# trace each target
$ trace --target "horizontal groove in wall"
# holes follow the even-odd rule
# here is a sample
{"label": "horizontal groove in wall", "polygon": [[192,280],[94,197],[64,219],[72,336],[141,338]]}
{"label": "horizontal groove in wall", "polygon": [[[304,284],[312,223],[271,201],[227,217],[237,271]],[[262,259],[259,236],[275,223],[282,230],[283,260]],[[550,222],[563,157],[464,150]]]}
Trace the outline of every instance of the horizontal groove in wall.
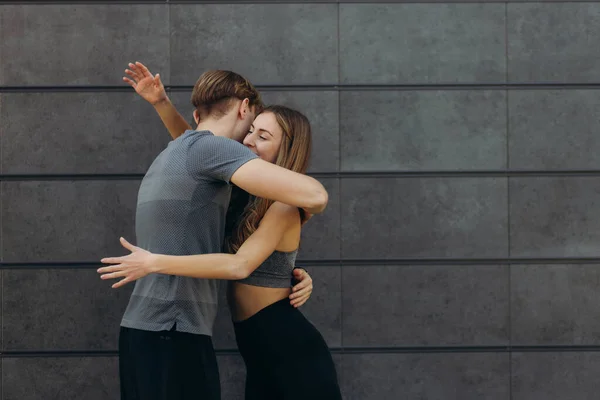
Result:
{"label": "horizontal groove in wall", "polygon": [[[587,89],[594,90],[600,89],[600,83],[540,83],[491,83],[451,84],[447,83],[431,84],[348,84],[284,85],[255,85],[259,90],[266,91],[383,91],[387,90],[394,91],[437,90],[551,90]],[[122,85],[67,85],[27,86],[16,85],[14,86],[0,86],[0,93],[27,93],[50,92],[129,92],[134,93],[131,87]],[[193,90],[193,85],[165,85],[166,90],[173,92],[189,91]]]}
{"label": "horizontal groove in wall", "polygon": [[[341,1],[331,0],[308,0],[304,1],[294,0],[258,0],[254,1],[250,0],[222,0],[224,1],[215,0],[142,0],[138,1],[134,0],[74,0],[66,1],[54,0],[45,1],[39,0],[15,0],[11,1],[0,1],[0,5],[55,5],[69,4],[74,5],[90,4],[109,5],[124,5],[137,5],[174,4],[250,4],[337,4]],[[396,3],[399,1],[389,0],[377,1],[377,3]],[[439,2],[443,0],[426,0],[433,2]],[[341,2],[357,3],[354,1],[348,1],[345,0]],[[471,2],[471,1],[460,0],[463,2]]]}
{"label": "horizontal groove in wall", "polygon": [[[596,177],[600,177],[600,170],[559,170],[555,171],[539,170],[491,170],[487,171],[356,171],[334,172],[313,172],[306,174],[316,178],[344,178],[348,179],[371,178],[431,178],[454,177],[487,177],[491,178],[500,177],[560,177],[564,176],[581,177],[587,176]],[[144,177],[144,173],[118,174],[110,174],[99,173],[95,174],[0,174],[0,181],[47,181],[98,180],[140,180]]]}
{"label": "horizontal groove in wall", "polygon": [[[533,264],[537,265],[554,264],[600,264],[600,257],[589,257],[585,258],[497,258],[475,259],[447,258],[429,259],[425,258],[413,259],[347,259],[325,260],[298,260],[295,265],[305,267],[352,266],[425,266],[429,265],[434,266],[450,266],[455,265],[459,266],[470,265],[484,266],[487,265],[524,265]],[[51,262],[0,262],[0,269],[8,270],[15,269],[22,270],[27,269],[36,270],[40,269],[49,270],[85,270],[96,269],[104,264],[98,262],[87,261],[77,262],[67,262],[53,261]]]}
{"label": "horizontal groove in wall", "polygon": [[386,354],[395,353],[417,353],[421,354],[434,353],[465,353],[470,352],[474,353],[521,352],[581,352],[600,351],[600,345],[581,345],[531,346],[515,346],[508,345],[504,346],[407,346],[385,347],[347,347],[331,348],[331,353],[348,354],[373,354],[382,353]]}
{"label": "horizontal groove in wall", "polygon": [[84,180],[96,181],[99,180],[141,180],[145,175],[140,173],[124,174],[104,174],[100,173],[98,174],[0,174],[0,181],[61,181]]}
{"label": "horizontal groove in wall", "polygon": [[0,5],[84,5],[88,4],[109,5],[142,5],[146,4],[150,5],[161,4],[165,4],[169,3],[169,0],[142,0],[138,1],[134,0],[106,0],[102,1],[98,0],[78,0],[65,1],[55,0],[57,1],[50,0],[46,1],[40,0],[15,0],[11,1],[0,1]]}
{"label": "horizontal groove in wall", "polygon": [[[427,346],[385,347],[330,347],[331,353],[338,354],[400,354],[404,353],[415,354],[448,353],[507,353],[511,352],[534,353],[563,352],[596,352],[600,351],[600,345],[577,345],[535,346],[514,346],[509,345],[505,346]],[[119,355],[118,350],[94,351],[75,350],[71,351],[7,351],[0,353],[0,358],[50,358],[67,357],[71,358],[86,357],[116,357]],[[240,353],[235,349],[215,349],[216,355],[237,355]]]}
{"label": "horizontal groove in wall", "polygon": [[[506,1],[494,0],[422,0],[374,0],[370,1],[360,0],[341,0],[337,1],[329,0],[307,0],[306,3],[350,4],[410,4],[433,3],[450,3],[455,4],[468,3],[481,3],[485,4],[494,3],[499,3],[503,4],[508,3],[537,3],[541,1],[530,1],[510,0]],[[240,4],[256,4],[254,3],[282,4],[299,3],[299,0],[262,0],[258,1],[244,0],[225,0],[221,2],[217,0],[209,0],[205,1],[199,0],[170,0],[170,4]],[[544,2],[558,2],[580,3],[597,2],[597,0],[541,0]]]}
{"label": "horizontal groove in wall", "polygon": [[[70,4],[74,5],[89,4],[99,4],[103,5],[128,4],[136,5],[153,4],[324,4],[410,4],[433,3],[448,3],[457,4],[482,3],[487,4],[502,3],[535,3],[540,1],[527,1],[511,0],[507,1],[493,0],[486,1],[476,0],[423,0],[419,1],[411,0],[378,0],[374,1],[356,0],[307,0],[304,2],[297,0],[258,0],[254,1],[250,0],[226,0],[222,1],[216,0],[144,0],[137,1],[133,0],[117,0],[107,1],[83,0],[59,1],[23,0],[21,1],[0,1],[0,5],[39,5]],[[598,0],[543,0],[544,3],[584,3],[595,2]]]}

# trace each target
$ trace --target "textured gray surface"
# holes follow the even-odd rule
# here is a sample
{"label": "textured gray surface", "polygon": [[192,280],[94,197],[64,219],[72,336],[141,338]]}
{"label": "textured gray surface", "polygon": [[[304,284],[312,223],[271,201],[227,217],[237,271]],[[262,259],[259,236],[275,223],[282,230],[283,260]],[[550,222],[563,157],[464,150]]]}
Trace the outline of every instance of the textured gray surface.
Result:
{"label": "textured gray surface", "polygon": [[3,349],[9,351],[116,350],[119,325],[133,286],[132,284],[115,290],[110,287],[115,281],[101,281],[95,269],[77,270],[26,270],[11,269],[3,271]]}
{"label": "textured gray surface", "polygon": [[597,264],[585,265],[570,264],[572,265],[512,265],[511,270],[511,330],[511,342],[516,345],[598,345],[600,341],[599,311],[597,305],[599,301],[598,287],[600,283],[600,272]]}
{"label": "textured gray surface", "polygon": [[600,193],[600,177],[548,177],[510,178],[510,231],[511,255],[518,257],[598,257],[600,253],[597,243],[600,238],[600,205],[597,200]]}
{"label": "textured gray surface", "polygon": [[581,170],[598,168],[598,159],[597,155],[600,150],[600,138],[597,133],[600,128],[600,90],[518,90],[508,92],[509,120],[510,168],[526,170]]}
{"label": "textured gray surface", "polygon": [[399,354],[348,354],[342,356],[341,369],[344,395],[346,400],[375,400],[397,398],[405,398],[418,400],[439,399],[459,400],[470,399],[509,400],[510,387],[509,364],[509,355],[504,353]]}
{"label": "textured gray surface", "polygon": [[342,180],[342,257],[352,259],[441,258],[506,257],[508,248],[507,225],[507,191],[506,178],[357,178]]}
{"label": "textured gray surface", "polygon": [[483,345],[505,345],[509,343],[509,271],[507,266],[447,266],[374,266],[356,267],[344,266],[342,271],[343,303],[343,345],[352,347],[379,346],[390,347],[394,346]]}
{"label": "textured gray surface", "polygon": [[171,57],[171,82],[180,85],[193,85],[201,71],[208,69],[232,69],[258,84],[334,84],[338,82],[337,53],[337,6],[333,4],[190,4],[171,6],[171,31],[170,35]]}
{"label": "textured gray surface", "polygon": [[50,86],[55,85],[122,85],[121,78],[128,62],[139,60],[154,60],[166,79],[169,75],[169,29],[167,5],[86,4],[38,5],[9,5],[0,7],[1,27],[0,53],[3,57],[0,72],[0,85],[28,85]]}
{"label": "textured gray surface", "polygon": [[497,83],[505,81],[505,5],[499,4],[340,4],[340,82],[350,84],[450,83]]}
{"label": "textured gray surface", "polygon": [[136,180],[126,181],[107,180],[103,181],[85,181],[40,181],[2,182],[2,238],[3,260],[12,262],[69,261],[99,261],[102,257],[127,254],[127,250],[122,247],[119,241],[120,236],[134,240],[134,221],[137,192],[140,182]]}
{"label": "textured gray surface", "polygon": [[458,170],[490,170],[506,168],[506,101],[504,91],[366,91],[340,92],[340,118],[341,166],[343,171],[397,171]]}
{"label": "textured gray surface", "polygon": [[32,174],[107,173],[145,173],[153,160],[167,144],[170,138],[150,104],[143,100],[132,90],[128,93],[106,93],[99,92],[77,93],[4,93],[0,118],[4,121],[1,139],[2,163],[2,173]]}
{"label": "textured gray surface", "polygon": [[85,398],[91,400],[114,399],[119,397],[118,366],[118,359],[114,357],[51,357],[47,358],[26,357],[22,358],[2,358],[3,398],[7,400],[20,400],[25,399],[36,400],[57,399],[72,400]]}
{"label": "textured gray surface", "polygon": [[596,352],[572,352],[522,353],[514,352],[512,356],[511,364],[512,370],[512,400],[551,400],[574,399],[594,399],[600,389],[597,374],[600,369],[600,355]]}
{"label": "textured gray surface", "polygon": [[507,4],[507,27],[508,77],[510,82],[545,83],[582,83],[597,82],[600,75],[597,65],[597,58],[594,52],[590,52],[590,47],[600,39],[600,4],[594,3],[545,3]]}
{"label": "textured gray surface", "polygon": [[[92,356],[91,350],[116,351],[119,321],[131,287],[115,290],[97,278],[94,265],[86,269],[65,269],[66,263],[97,262],[102,256],[126,254],[117,241],[120,235],[133,240],[134,215],[139,179],[112,179],[104,174],[141,174],[170,139],[155,112],[120,81],[128,61],[143,61],[168,84],[190,86],[208,68],[233,69],[261,86],[265,102],[295,107],[309,117],[315,134],[311,169],[330,192],[329,207],[305,226],[299,258],[313,276],[315,288],[311,300],[301,310],[332,346],[345,399],[460,399],[521,400],[588,399],[597,397],[600,363],[596,352],[544,350],[506,353],[503,346],[598,346],[598,263],[572,263],[562,258],[598,258],[600,179],[596,176],[548,175],[550,171],[597,171],[599,91],[582,87],[540,88],[535,83],[586,84],[600,80],[595,46],[599,38],[600,5],[592,2],[425,3],[393,2],[384,4],[349,0],[340,3],[180,4],[125,4],[0,5],[0,85],[26,88],[0,92],[0,174],[26,174],[0,182],[0,261],[14,263],[2,272],[2,399],[112,399],[118,397],[117,358]],[[246,371],[239,354],[219,354],[223,400],[242,399]],[[224,296],[213,342],[218,349],[235,349],[235,340]],[[183,116],[191,121],[190,90],[181,87],[170,94]],[[535,175],[503,177],[490,172],[507,170],[538,171]],[[423,347],[476,347],[477,351],[426,351]],[[535,84],[530,88],[491,87],[507,82]],[[505,258],[534,259],[509,266]],[[95,174],[94,179],[73,179],[72,174]],[[64,358],[40,352],[66,351]],[[34,358],[13,352],[34,352]],[[457,88],[437,84],[467,84]],[[66,92],[62,86],[82,86]]]}

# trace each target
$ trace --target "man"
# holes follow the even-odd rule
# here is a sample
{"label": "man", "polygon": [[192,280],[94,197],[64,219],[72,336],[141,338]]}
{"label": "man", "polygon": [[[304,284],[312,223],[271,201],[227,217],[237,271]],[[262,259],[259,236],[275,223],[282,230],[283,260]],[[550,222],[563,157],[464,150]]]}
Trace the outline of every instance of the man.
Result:
{"label": "man", "polygon": [[[136,216],[137,245],[154,253],[177,255],[217,253],[222,251],[226,214],[233,184],[251,194],[302,208],[309,214],[322,213],[329,197],[323,186],[313,178],[293,172],[262,160],[240,143],[263,106],[259,93],[246,79],[230,71],[209,71],[201,76],[194,87],[192,99],[197,130],[186,130],[189,126],[179,114],[173,113],[166,94],[153,98],[158,84],[162,88],[158,75],[153,77],[142,64],[136,63],[127,72],[132,79],[124,78],[140,95],[153,104],[170,132],[186,132],[170,143],[151,165],[140,186]],[[122,400],[183,400],[220,399],[219,373],[211,337],[217,309],[218,281],[156,274],[151,274],[137,281],[122,321],[119,341]],[[297,272],[297,277],[304,277],[303,290],[294,290],[306,298],[310,293],[311,280],[304,272]]]}

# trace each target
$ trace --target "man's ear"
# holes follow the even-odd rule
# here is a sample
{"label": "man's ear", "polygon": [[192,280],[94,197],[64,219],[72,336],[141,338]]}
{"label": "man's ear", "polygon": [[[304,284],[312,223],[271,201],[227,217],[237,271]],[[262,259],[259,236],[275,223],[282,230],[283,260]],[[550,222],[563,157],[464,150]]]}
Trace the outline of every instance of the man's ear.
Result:
{"label": "man's ear", "polygon": [[240,119],[244,120],[249,116],[247,115],[251,112],[248,98],[245,98],[241,103],[240,105],[239,112]]}
{"label": "man's ear", "polygon": [[196,108],[193,112],[193,116],[196,124],[199,124],[200,120],[199,113],[198,115],[198,111]]}

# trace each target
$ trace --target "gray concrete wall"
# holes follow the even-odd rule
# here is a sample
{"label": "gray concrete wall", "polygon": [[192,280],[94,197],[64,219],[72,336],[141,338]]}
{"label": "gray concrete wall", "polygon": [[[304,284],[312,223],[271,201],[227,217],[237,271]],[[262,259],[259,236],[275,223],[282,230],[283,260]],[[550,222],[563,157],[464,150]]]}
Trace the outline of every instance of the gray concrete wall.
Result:
{"label": "gray concrete wall", "polygon": [[[315,278],[315,293],[304,310],[332,347],[346,399],[460,399],[513,400],[590,399],[598,396],[600,364],[600,255],[599,80],[600,4],[568,2],[370,3],[341,2],[235,4],[228,2],[131,1],[126,4],[0,4],[0,225],[2,354],[2,400],[118,399],[117,328],[132,287],[115,291],[95,273],[100,257],[122,253],[117,237],[132,237],[137,188],[144,171],[169,140],[155,113],[120,80],[128,61],[141,60],[161,75],[179,109],[191,117],[190,89],[201,72],[210,68],[232,69],[247,76],[263,90],[267,101],[295,106],[306,113],[314,125],[316,146],[311,172],[330,190],[330,205],[323,216],[315,217],[305,229],[301,260]],[[224,400],[242,399],[244,372],[223,302],[214,339],[219,352]]]}

